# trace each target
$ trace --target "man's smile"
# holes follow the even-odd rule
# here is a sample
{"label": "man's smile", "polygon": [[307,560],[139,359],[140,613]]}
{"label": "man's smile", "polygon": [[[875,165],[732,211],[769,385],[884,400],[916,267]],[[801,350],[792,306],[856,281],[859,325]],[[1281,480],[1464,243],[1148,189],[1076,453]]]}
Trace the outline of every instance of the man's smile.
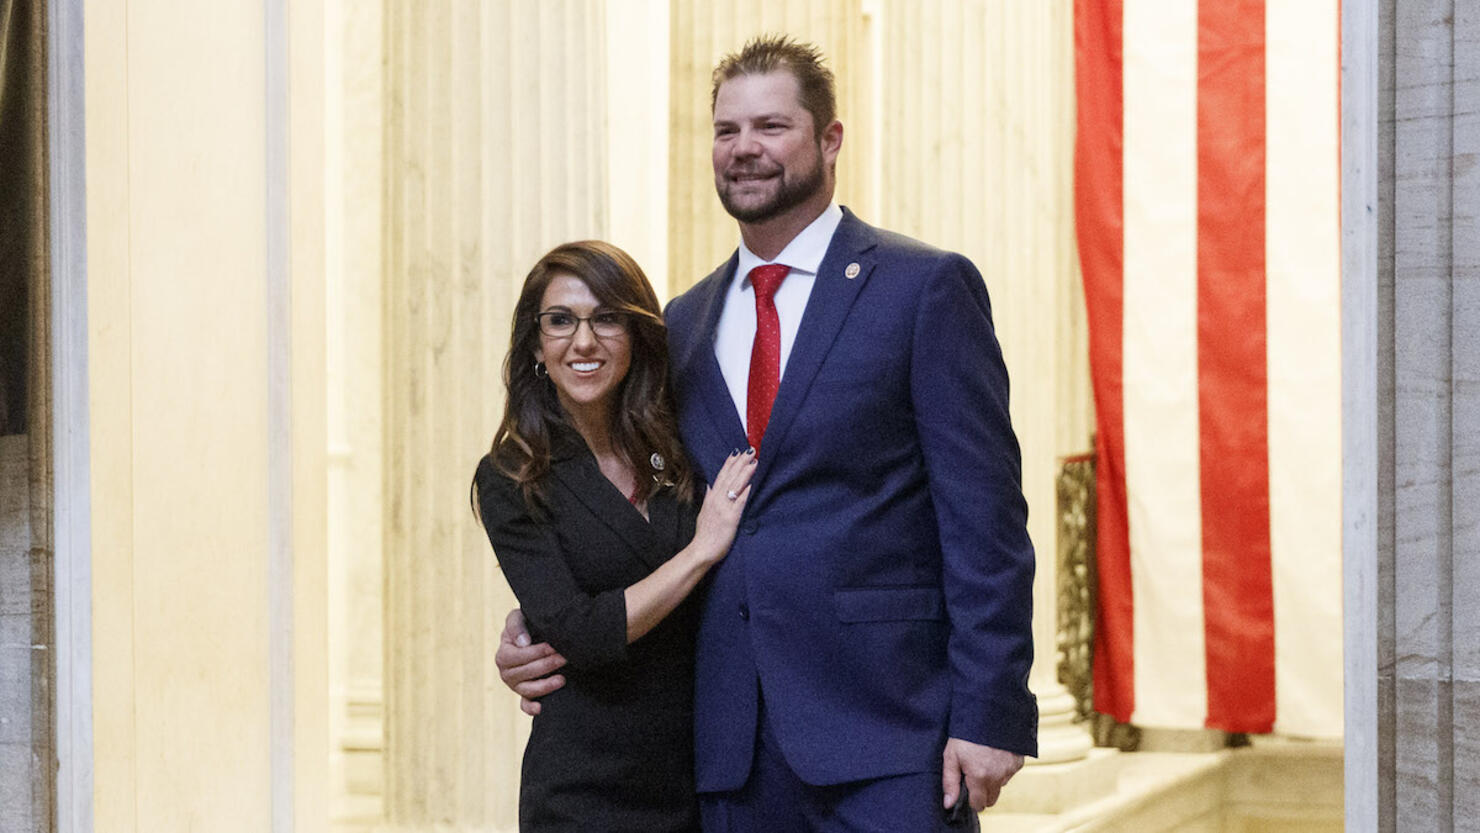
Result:
{"label": "man's smile", "polygon": [[768,172],[731,172],[728,176],[731,182],[739,183],[756,182],[760,182],[772,179],[780,175],[780,171]]}

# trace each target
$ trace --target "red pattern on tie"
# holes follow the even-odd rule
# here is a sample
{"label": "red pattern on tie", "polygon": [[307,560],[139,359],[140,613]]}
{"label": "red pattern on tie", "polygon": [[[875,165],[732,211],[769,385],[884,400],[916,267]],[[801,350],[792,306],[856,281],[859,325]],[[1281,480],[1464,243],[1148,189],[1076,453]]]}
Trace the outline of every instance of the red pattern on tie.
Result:
{"label": "red pattern on tie", "polygon": [[781,264],[770,264],[756,267],[748,274],[755,293],[756,309],[756,331],[752,349],[747,392],[747,436],[751,447],[759,450],[779,385],[780,373],[780,330],[779,319],[773,295],[791,268]]}

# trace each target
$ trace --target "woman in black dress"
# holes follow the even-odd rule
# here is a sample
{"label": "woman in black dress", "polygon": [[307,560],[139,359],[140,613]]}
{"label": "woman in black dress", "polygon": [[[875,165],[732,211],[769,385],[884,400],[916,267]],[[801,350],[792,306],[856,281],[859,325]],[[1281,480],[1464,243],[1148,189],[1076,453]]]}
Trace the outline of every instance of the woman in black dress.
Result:
{"label": "woman in black dress", "polygon": [[698,830],[692,768],[692,675],[695,606],[686,599],[708,570],[727,553],[746,500],[755,457],[748,450],[731,456],[698,506],[694,474],[681,447],[668,384],[666,335],[657,298],[637,264],[614,245],[589,241],[560,245],[531,269],[517,303],[504,375],[507,388],[506,414],[474,476],[474,505],[535,638],[549,643],[567,658],[565,687],[544,698],[523,757],[519,814],[522,833],[568,831],[655,833]]}

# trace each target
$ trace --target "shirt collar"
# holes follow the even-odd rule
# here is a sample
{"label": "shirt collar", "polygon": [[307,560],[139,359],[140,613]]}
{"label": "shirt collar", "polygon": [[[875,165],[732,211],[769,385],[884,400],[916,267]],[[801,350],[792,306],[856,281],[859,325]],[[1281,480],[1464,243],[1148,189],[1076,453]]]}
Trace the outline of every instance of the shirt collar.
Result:
{"label": "shirt collar", "polygon": [[837,203],[833,202],[813,221],[793,238],[773,260],[765,261],[749,250],[742,239],[739,245],[737,272],[744,286],[748,286],[748,275],[754,267],[770,263],[782,263],[797,271],[816,275],[843,215]]}

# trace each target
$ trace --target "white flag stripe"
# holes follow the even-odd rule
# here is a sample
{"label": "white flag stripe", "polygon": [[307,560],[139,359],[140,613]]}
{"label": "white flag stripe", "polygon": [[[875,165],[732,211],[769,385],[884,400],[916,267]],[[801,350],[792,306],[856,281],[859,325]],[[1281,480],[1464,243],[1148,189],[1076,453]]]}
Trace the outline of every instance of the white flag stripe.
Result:
{"label": "white flag stripe", "polygon": [[1275,626],[1276,732],[1309,736],[1340,737],[1342,732],[1341,575],[1338,548],[1341,532],[1340,434],[1339,223],[1338,0],[1266,4],[1266,235],[1270,510]]}
{"label": "white flag stripe", "polygon": [[1197,4],[1176,0],[1125,0],[1124,15],[1125,64],[1124,69],[1124,317],[1123,344],[1125,464],[1134,605],[1135,723],[1154,726],[1202,725],[1207,709],[1203,619],[1199,463],[1197,301]]}

